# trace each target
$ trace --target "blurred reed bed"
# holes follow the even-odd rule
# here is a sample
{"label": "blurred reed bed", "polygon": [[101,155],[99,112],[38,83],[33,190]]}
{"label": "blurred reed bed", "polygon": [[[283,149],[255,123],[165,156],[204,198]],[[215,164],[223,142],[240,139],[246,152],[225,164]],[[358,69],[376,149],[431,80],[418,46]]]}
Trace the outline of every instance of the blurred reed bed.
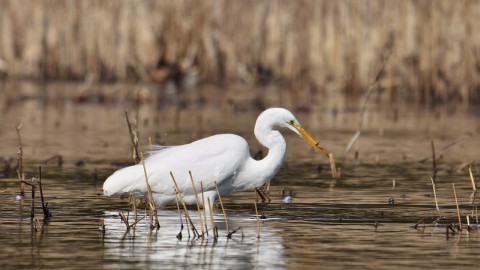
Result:
{"label": "blurred reed bed", "polygon": [[475,27],[480,19],[480,1],[431,1],[427,0],[387,1],[374,0],[368,1],[260,1],[252,0],[240,1],[206,0],[202,1],[106,0],[65,1],[61,0],[0,0],[0,71],[10,77],[50,79],[76,79],[94,78],[102,81],[123,80],[163,81],[170,78],[178,81],[186,74],[192,74],[202,80],[212,82],[241,82],[255,84],[282,83],[301,99],[309,100],[313,93],[325,94],[338,91],[354,96],[360,94],[373,79],[385,54],[392,50],[390,62],[379,85],[394,101],[398,98],[423,102],[445,102],[455,100],[463,103],[480,101],[480,32]]}

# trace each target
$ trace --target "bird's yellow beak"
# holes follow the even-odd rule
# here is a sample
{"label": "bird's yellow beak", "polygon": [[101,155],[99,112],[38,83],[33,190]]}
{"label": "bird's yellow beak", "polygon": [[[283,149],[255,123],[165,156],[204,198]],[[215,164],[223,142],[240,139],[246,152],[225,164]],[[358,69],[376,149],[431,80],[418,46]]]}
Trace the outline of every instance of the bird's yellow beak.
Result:
{"label": "bird's yellow beak", "polygon": [[314,140],[301,126],[301,125],[295,122],[295,123],[292,124],[293,128],[298,132],[301,138],[302,138],[320,152],[325,156],[328,158],[330,157],[328,152],[323,148],[319,145],[319,143]]}

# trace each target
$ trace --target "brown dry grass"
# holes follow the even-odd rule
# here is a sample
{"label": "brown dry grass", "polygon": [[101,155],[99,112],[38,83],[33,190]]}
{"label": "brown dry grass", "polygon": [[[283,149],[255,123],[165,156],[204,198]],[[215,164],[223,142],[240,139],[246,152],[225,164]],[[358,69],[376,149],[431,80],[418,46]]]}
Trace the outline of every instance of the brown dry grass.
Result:
{"label": "brown dry grass", "polygon": [[478,101],[480,97],[480,31],[476,30],[480,15],[480,1],[417,0],[395,1],[309,1],[231,1],[215,0],[195,1],[191,0],[169,1],[92,0],[78,1],[51,0],[35,1],[0,0],[0,59],[6,62],[5,71],[12,77],[23,77],[65,79],[83,79],[91,75],[102,80],[150,79],[158,77],[158,63],[171,63],[182,69],[196,68],[202,80],[252,83],[270,79],[287,83],[290,88],[297,89],[300,95],[308,95],[317,90],[323,93],[342,90],[351,96],[360,93],[374,77],[386,52],[393,48],[393,53],[381,84],[382,89],[393,97],[401,97],[417,101]]}

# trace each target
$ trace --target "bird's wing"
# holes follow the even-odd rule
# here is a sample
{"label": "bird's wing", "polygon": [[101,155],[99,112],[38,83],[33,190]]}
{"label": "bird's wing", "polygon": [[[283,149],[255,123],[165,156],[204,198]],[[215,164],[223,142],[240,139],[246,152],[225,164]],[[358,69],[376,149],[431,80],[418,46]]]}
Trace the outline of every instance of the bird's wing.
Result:
{"label": "bird's wing", "polygon": [[[229,134],[222,134],[209,137],[185,145],[163,148],[152,155],[145,160],[147,174],[151,188],[154,193],[165,194],[174,194],[175,188],[170,172],[173,174],[181,192],[187,195],[193,194],[193,189],[189,174],[191,171],[197,191],[200,192],[200,182],[203,183],[204,191],[215,190],[215,181],[221,189],[228,186],[229,181],[234,181],[235,177],[245,161],[250,157],[248,145],[244,139],[238,136]],[[142,164],[128,167],[116,172],[105,181],[104,188],[106,194],[111,195],[120,193],[139,192],[145,193],[147,191],[145,178]]]}
{"label": "bird's wing", "polygon": [[150,156],[157,154],[162,151],[177,146],[173,146],[155,145],[149,145],[145,147],[145,152]]}
{"label": "bird's wing", "polygon": [[196,186],[197,192],[200,192],[200,182],[202,182],[205,191],[211,190],[215,189],[215,181],[219,186],[234,180],[237,173],[246,159],[250,157],[248,145],[244,139],[238,136],[234,135],[223,134],[210,137],[189,144],[166,149],[148,158],[146,162],[152,190],[156,192],[169,194],[174,192],[174,187],[170,172],[173,174],[181,192],[185,194],[193,194],[193,189],[189,173],[190,171]]}

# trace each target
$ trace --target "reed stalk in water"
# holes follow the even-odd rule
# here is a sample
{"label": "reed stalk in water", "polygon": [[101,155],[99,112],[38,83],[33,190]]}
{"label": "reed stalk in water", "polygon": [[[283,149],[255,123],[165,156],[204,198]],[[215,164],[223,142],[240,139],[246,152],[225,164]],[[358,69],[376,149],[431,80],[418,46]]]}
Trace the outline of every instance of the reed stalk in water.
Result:
{"label": "reed stalk in water", "polygon": [[177,238],[181,240],[182,238],[182,233],[184,226],[179,204],[178,199],[178,194],[176,188],[175,189],[175,198],[177,209],[179,215],[181,227],[180,226],[180,231],[177,235]]}
{"label": "reed stalk in water", "polygon": [[[392,48],[389,49],[383,60],[383,63],[374,80],[368,85],[365,97],[359,115],[359,122],[358,126],[357,131],[352,137],[347,146],[345,152],[345,159],[353,144],[357,141],[361,134],[363,129],[364,121],[364,115],[371,95],[377,87],[378,82],[379,82],[383,75],[386,67],[393,52]],[[358,154],[358,149],[357,152]]]}
{"label": "reed stalk in water", "polygon": [[218,237],[218,229],[214,222],[213,211],[210,199],[210,197],[207,197],[209,212],[210,210],[210,216],[211,222],[214,238],[215,239],[219,238]]}
{"label": "reed stalk in water", "polygon": [[434,181],[432,177],[430,175],[430,177],[432,184],[433,192],[434,194],[435,206],[439,216],[439,218],[441,217],[440,208],[439,209],[436,193],[436,186]]}
{"label": "reed stalk in water", "polygon": [[23,170],[23,148],[22,141],[20,133],[20,131],[22,127],[22,123],[20,122],[16,127],[17,135],[19,143],[18,147],[17,160],[17,171],[18,177],[20,184],[20,194],[23,198],[25,195],[25,176]]}
{"label": "reed stalk in water", "polygon": [[130,227],[128,219],[123,212],[124,211],[120,211],[119,214],[120,217],[123,222],[126,225],[127,233],[130,229]]}
{"label": "reed stalk in water", "polygon": [[469,170],[469,174],[472,186],[473,191],[475,192],[477,189],[476,183],[472,173],[471,165],[470,163]]}
{"label": "reed stalk in water", "polygon": [[257,238],[260,238],[260,222],[258,212],[257,203],[255,200],[254,205],[256,215],[257,223]]}
{"label": "reed stalk in water", "polygon": [[48,221],[51,217],[52,215],[48,208],[48,203],[45,203],[43,194],[42,181],[42,168],[43,167],[39,166],[39,176],[38,183],[40,192],[42,207],[43,212],[44,216],[44,222]]}
{"label": "reed stalk in water", "polygon": [[205,234],[204,229],[202,215],[202,213],[200,209],[200,204],[198,196],[197,191],[193,178],[191,171],[189,171],[189,174],[193,189],[195,196],[197,208],[199,219],[201,230],[202,234],[201,234],[203,238],[204,232]]}
{"label": "reed stalk in water", "polygon": [[[152,193],[151,188],[149,184],[148,176],[147,172],[144,158],[140,143],[138,142],[138,138],[134,130],[135,137],[138,144],[140,157],[144,173],[147,188],[148,196],[147,204],[149,208],[150,214],[150,225],[151,229],[156,229],[157,231],[160,227],[160,224],[158,220],[157,210],[154,202]],[[155,223],[153,223],[153,218],[155,218]]]}
{"label": "reed stalk in water", "polygon": [[219,189],[216,181],[214,182],[215,184],[219,200],[220,205],[222,210],[226,225],[227,235],[229,231],[229,226],[226,213],[224,209],[223,203],[221,197]]}
{"label": "reed stalk in water", "polygon": [[134,129],[133,129],[128,116],[128,112],[125,112],[125,115],[131,138],[133,147],[133,156],[134,164],[138,164],[140,161],[139,144],[138,138]]}
{"label": "reed stalk in water", "polygon": [[189,214],[189,212],[183,199],[183,198],[182,194],[174,177],[172,172],[170,172],[170,174],[175,186],[181,202],[183,206],[187,219],[186,222],[188,227],[189,222],[192,227],[192,231],[194,235],[194,237],[198,235],[199,236],[200,236],[193,223]]}
{"label": "reed stalk in water", "polygon": [[203,216],[204,220],[205,232],[207,235],[208,236],[207,216],[206,211],[206,206],[205,202],[204,191],[203,183],[201,180],[200,184],[202,197],[202,200]]}
{"label": "reed stalk in water", "polygon": [[339,177],[338,173],[337,172],[336,164],[335,163],[335,159],[333,153],[329,153],[329,157],[330,165],[331,169],[332,179],[338,179]]}
{"label": "reed stalk in water", "polygon": [[459,227],[460,232],[462,229],[461,217],[460,212],[457,196],[455,187],[454,183],[452,183],[454,194],[456,205],[458,219]]}
{"label": "reed stalk in water", "polygon": [[431,139],[432,156],[432,171],[433,175],[432,180],[434,182],[436,181],[437,169],[436,159],[435,150],[434,141],[432,140]]}

